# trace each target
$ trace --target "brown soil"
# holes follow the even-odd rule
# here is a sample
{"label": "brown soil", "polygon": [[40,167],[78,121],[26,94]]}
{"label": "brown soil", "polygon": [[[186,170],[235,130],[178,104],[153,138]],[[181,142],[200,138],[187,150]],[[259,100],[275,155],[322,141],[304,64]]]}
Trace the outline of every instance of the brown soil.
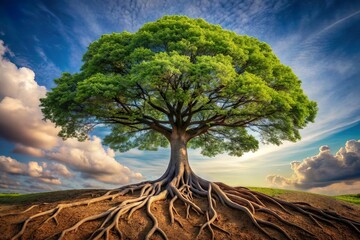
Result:
{"label": "brown soil", "polygon": [[[31,215],[56,207],[60,203],[68,203],[96,197],[105,194],[106,190],[78,190],[58,192],[53,195],[47,195],[31,203],[15,204],[0,204],[0,239],[11,239],[21,228],[21,222]],[[80,206],[63,209],[58,216],[58,224],[52,220],[42,225],[48,216],[42,216],[31,221],[27,227],[22,239],[57,239],[61,231],[72,226],[85,217],[101,213],[119,204],[126,199],[134,198],[132,194],[119,197],[112,200],[107,200],[85,206]],[[164,200],[152,203],[151,211],[159,221],[159,227],[165,232],[169,239],[195,239],[199,231],[199,226],[206,221],[206,216],[198,215],[192,210],[189,219],[186,219],[186,207],[179,201],[175,202],[175,207],[179,214],[178,221],[171,225],[168,207],[170,200]],[[230,233],[229,235],[214,227],[215,239],[267,239],[267,236],[262,233],[255,227],[244,213],[224,206],[218,203],[216,209],[219,216],[216,224]],[[310,218],[297,213],[293,215],[286,214],[275,205],[269,204],[269,208],[285,219],[305,229],[313,234],[319,239],[360,239],[356,232],[344,224],[333,222],[334,226],[321,222],[322,228],[316,226]],[[315,207],[333,212],[356,221],[360,221],[360,206],[336,200],[329,197],[309,193],[291,192],[280,195],[278,198],[291,202],[305,202]],[[152,228],[153,223],[143,208],[134,213],[130,219],[121,219],[119,226],[123,234],[123,239],[144,239],[148,231]],[[77,232],[71,230],[64,239],[88,239],[102,222],[96,220],[82,225]],[[293,236],[291,228],[264,214],[264,220],[274,223],[283,228],[295,239],[306,239],[306,237]],[[207,198],[195,198],[194,202],[201,208],[207,208]],[[211,239],[211,232],[206,228],[197,239]],[[284,239],[278,232],[273,231],[273,239]],[[110,232],[110,239],[120,239],[114,232]],[[24,213],[16,214],[29,208],[34,204],[39,205]],[[162,239],[161,235],[157,233],[151,239]],[[256,213],[261,218],[261,213]]]}

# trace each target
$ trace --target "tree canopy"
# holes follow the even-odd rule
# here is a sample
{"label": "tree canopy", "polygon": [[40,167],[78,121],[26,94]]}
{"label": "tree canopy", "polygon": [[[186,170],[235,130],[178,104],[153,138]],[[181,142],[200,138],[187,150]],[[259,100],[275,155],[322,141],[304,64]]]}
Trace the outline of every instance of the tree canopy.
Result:
{"label": "tree canopy", "polygon": [[75,74],[65,73],[55,81],[56,85],[41,102],[42,110],[46,119],[51,120],[61,127],[59,135],[64,138],[73,137],[84,140],[89,132],[97,125],[104,124],[111,127],[113,131],[103,140],[113,148],[122,151],[126,151],[132,148],[151,150],[168,145],[174,132],[181,133],[192,148],[201,148],[204,155],[211,156],[225,152],[238,157],[247,151],[256,150],[258,146],[258,139],[266,143],[280,144],[284,140],[295,141],[300,139],[299,130],[314,120],[317,110],[316,103],[308,99],[301,87],[301,82],[288,66],[282,64],[267,44],[252,37],[241,35],[223,29],[218,25],[212,25],[201,19],[193,19],[183,16],[166,16],[156,21],[148,23],[134,33],[125,32],[106,34],[91,44],[83,57],[83,65],[80,72]]}

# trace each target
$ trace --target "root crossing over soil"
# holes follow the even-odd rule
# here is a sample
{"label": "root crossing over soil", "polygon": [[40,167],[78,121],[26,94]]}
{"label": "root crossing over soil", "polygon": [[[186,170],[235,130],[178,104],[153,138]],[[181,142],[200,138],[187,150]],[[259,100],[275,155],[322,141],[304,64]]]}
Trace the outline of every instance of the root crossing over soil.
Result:
{"label": "root crossing over soil", "polygon": [[[181,226],[180,215],[175,206],[175,202],[179,201],[183,203],[186,209],[185,219],[189,218],[191,214],[205,215],[206,219],[198,228],[197,238],[201,236],[204,231],[209,231],[213,240],[215,236],[215,232],[219,231],[226,234],[231,238],[231,233],[217,224],[218,218],[217,206],[220,204],[245,214],[247,218],[262,234],[270,239],[294,239],[293,231],[301,233],[303,239],[318,239],[311,231],[295,224],[290,221],[291,216],[300,215],[310,220],[316,227],[321,229],[326,225],[334,226],[339,223],[345,225],[356,234],[360,234],[360,223],[356,221],[340,216],[335,213],[324,211],[303,203],[291,203],[243,188],[234,188],[221,183],[209,182],[195,175],[191,170],[178,172],[170,169],[162,177],[155,181],[148,181],[111,190],[99,197],[67,203],[59,204],[55,207],[48,210],[31,215],[22,222],[20,230],[10,239],[14,240],[22,238],[30,222],[38,218],[46,216],[46,220],[41,224],[48,224],[51,220],[58,224],[57,218],[63,209],[92,204],[103,201],[110,201],[129,193],[135,193],[136,197],[131,199],[125,200],[118,205],[112,207],[101,213],[84,218],[72,226],[56,234],[57,239],[63,239],[69,232],[78,230],[80,226],[94,220],[101,221],[101,225],[91,234],[90,239],[109,239],[110,232],[115,232],[121,240],[124,236],[118,224],[121,218],[131,218],[135,211],[144,209],[152,222],[152,227],[147,233],[145,239],[150,239],[156,232],[164,239],[168,239],[166,232],[161,229],[157,219],[151,210],[152,203],[169,198],[169,221],[172,225],[176,223]],[[207,208],[201,207],[195,203],[194,198],[200,198],[207,199]],[[35,204],[19,214],[23,214],[37,207]],[[260,217],[265,214],[268,218]],[[277,221],[266,220],[273,218]],[[284,219],[284,214],[289,217]],[[279,215],[280,210],[283,214]]]}

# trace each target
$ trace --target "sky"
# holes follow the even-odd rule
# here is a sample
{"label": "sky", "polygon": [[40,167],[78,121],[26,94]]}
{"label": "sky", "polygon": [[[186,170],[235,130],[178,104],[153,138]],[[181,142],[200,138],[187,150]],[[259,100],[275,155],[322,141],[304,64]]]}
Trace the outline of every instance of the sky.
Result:
{"label": "sky", "polygon": [[135,32],[144,24],[166,15],[184,15],[194,18],[201,18],[242,35],[252,36],[269,44],[282,63],[289,66],[302,81],[302,87],[310,99],[318,103],[319,111],[315,121],[301,131],[302,139],[296,143],[284,142],[281,146],[261,145],[258,151],[247,153],[241,157],[232,157],[224,154],[211,158],[201,156],[198,150],[189,150],[190,164],[197,174],[210,180],[219,181],[235,186],[256,186],[294,189],[332,195],[360,193],[360,0],[301,1],[279,0],[256,0],[252,1],[232,0],[128,0],[118,1],[82,0],[76,1],[66,0],[52,1],[0,0],[0,192],[35,192],[87,188],[112,188],[131,183],[158,177],[165,171],[169,158],[169,149],[160,149],[156,152],[142,151],[134,149],[124,153],[117,152],[102,144],[102,139],[108,130],[104,128],[94,130],[89,141],[79,142],[74,139],[63,140],[57,136],[58,130],[52,122],[44,122],[38,101],[55,86],[54,81],[63,72],[77,73],[82,65],[81,59],[89,44],[104,34],[124,31]]}

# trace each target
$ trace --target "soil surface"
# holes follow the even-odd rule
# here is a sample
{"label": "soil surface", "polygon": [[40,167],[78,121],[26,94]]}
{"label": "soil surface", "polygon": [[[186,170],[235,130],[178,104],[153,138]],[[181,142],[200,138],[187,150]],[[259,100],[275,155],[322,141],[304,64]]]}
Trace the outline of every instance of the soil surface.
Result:
{"label": "soil surface", "polygon": [[[71,190],[42,195],[40,199],[33,199],[29,202],[0,203],[0,239],[10,239],[20,231],[23,221],[29,217],[55,207],[61,203],[68,203],[97,197],[105,194],[107,190]],[[132,194],[114,199],[91,204],[87,206],[79,206],[63,209],[57,217],[58,223],[53,220],[43,223],[50,215],[33,219],[28,225],[22,239],[58,239],[60,231],[72,226],[85,217],[104,212],[110,208],[118,205],[124,200],[133,198]],[[180,202],[175,202],[175,207],[179,215],[174,224],[170,224],[168,207],[170,199],[153,203],[151,210],[159,222],[159,227],[165,232],[169,239],[195,239],[200,225],[206,222],[206,216],[200,216],[191,210],[190,218],[186,219],[186,207]],[[216,209],[219,215],[217,225],[229,232],[230,235],[214,227],[215,239],[268,239],[265,235],[257,230],[245,214],[217,203]],[[353,220],[360,221],[360,207],[356,205],[337,200],[330,197],[307,193],[297,192],[289,192],[276,197],[291,202],[302,202],[318,208],[333,212]],[[278,212],[285,219],[309,231],[319,239],[360,239],[356,232],[347,226],[340,223],[334,225],[321,223],[322,228],[318,227],[309,218],[298,215],[286,215],[277,210],[275,205],[272,210]],[[144,239],[147,233],[151,228],[153,223],[146,213],[145,209],[140,209],[134,213],[130,219],[121,219],[119,226],[124,239]],[[101,222],[96,220],[81,225],[78,231],[72,231],[66,234],[65,239],[88,239],[95,230],[100,226]],[[207,208],[207,199],[198,198],[193,200],[202,208]],[[206,228],[197,239],[211,239],[211,232]],[[120,239],[114,232],[109,232],[109,239]],[[284,237],[274,232],[274,239],[283,239]],[[150,239],[162,239],[161,235],[156,234]],[[278,223],[278,225],[285,228],[291,236],[291,230]],[[33,205],[37,205],[28,211],[20,213]],[[276,223],[276,218],[270,220],[267,216],[267,221]],[[304,238],[294,237],[294,239],[306,239]]]}

